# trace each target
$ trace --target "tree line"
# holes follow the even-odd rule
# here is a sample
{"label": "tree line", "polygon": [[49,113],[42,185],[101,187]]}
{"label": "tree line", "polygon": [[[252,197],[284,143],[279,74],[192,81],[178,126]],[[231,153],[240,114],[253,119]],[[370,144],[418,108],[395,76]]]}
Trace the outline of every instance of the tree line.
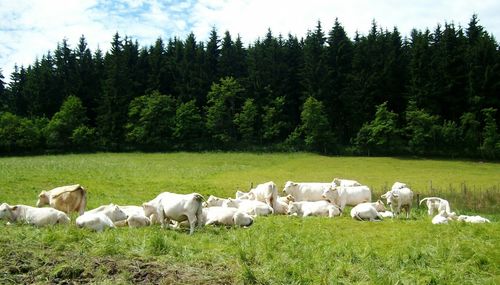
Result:
{"label": "tree line", "polygon": [[222,35],[214,28],[206,42],[198,41],[192,33],[184,39],[172,38],[165,42],[160,38],[152,45],[142,48],[135,39],[114,34],[109,52],[90,51],[83,35],[74,49],[64,39],[56,48],[27,67],[16,66],[7,85],[0,69],[0,153],[11,153],[45,151],[79,151],[94,150],[117,151],[135,150],[158,151],[183,150],[269,150],[288,151],[303,150],[331,154],[387,155],[421,155],[496,158],[500,157],[500,137],[498,133],[500,98],[500,54],[498,42],[479,23],[477,16],[473,15],[466,28],[447,23],[432,30],[412,30],[408,37],[403,38],[396,27],[391,31],[382,29],[374,21],[367,35],[357,33],[352,40],[337,19],[327,33],[319,23],[303,37],[274,35],[271,30],[248,46],[227,32]]}

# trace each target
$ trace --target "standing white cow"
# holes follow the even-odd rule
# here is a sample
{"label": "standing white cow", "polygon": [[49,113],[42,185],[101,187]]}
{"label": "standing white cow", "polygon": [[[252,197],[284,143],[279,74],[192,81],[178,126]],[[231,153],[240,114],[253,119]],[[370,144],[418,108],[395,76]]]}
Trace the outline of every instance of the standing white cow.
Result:
{"label": "standing white cow", "polygon": [[293,196],[296,202],[305,201],[317,201],[324,200],[323,195],[324,190],[329,189],[332,185],[332,183],[327,183],[305,182],[299,182],[301,183],[291,181],[287,181],[284,187],[283,192],[289,195]]}
{"label": "standing white cow", "polygon": [[[392,212],[396,215],[399,215],[402,207],[406,210],[406,217],[409,218],[413,199],[413,193],[410,189],[405,187],[405,188],[391,190],[382,195],[381,198],[386,199],[387,203],[390,207]],[[394,204],[396,204],[396,212],[394,209]]]}
{"label": "standing white cow", "polygon": [[427,197],[423,199],[419,202],[420,206],[424,201],[426,201],[426,205],[428,209],[428,215],[431,216],[434,212],[434,210],[437,210],[437,214],[443,210],[447,213],[451,213],[451,209],[448,201],[444,199],[437,197]]}
{"label": "standing white cow", "polygon": [[65,224],[69,223],[70,219],[64,212],[51,208],[37,208],[29,206],[23,205],[17,205],[11,206],[5,203],[0,205],[0,219],[7,219],[11,222],[24,222],[28,224],[38,226],[42,226],[58,224]]}
{"label": "standing white cow", "polygon": [[229,198],[223,202],[223,207],[228,207],[237,208],[241,211],[246,213],[250,215],[263,216],[269,215],[275,213],[272,207],[265,203],[260,201],[254,200],[239,199],[235,199]]}
{"label": "standing white cow", "polygon": [[379,212],[383,212],[385,211],[385,207],[382,201],[378,200],[377,202],[373,203],[361,203],[357,205],[352,208],[350,213],[352,218],[358,220],[362,221],[366,220],[373,221],[379,220],[383,220],[383,215]]}
{"label": "standing white cow", "polygon": [[143,204],[144,211],[147,217],[156,212],[158,216],[157,218],[160,222],[163,228],[169,225],[170,221],[182,222],[187,220],[190,226],[190,234],[193,234],[196,224],[201,225],[202,204],[203,196],[197,193],[187,194],[179,194],[167,192],[163,192],[154,199]]}
{"label": "standing white cow", "polygon": [[72,212],[78,212],[80,216],[83,214],[86,206],[87,202],[86,190],[78,184],[73,185],[65,186],[55,188],[49,191],[43,191],[39,194],[39,198],[36,204],[37,207],[41,207],[45,205],[49,205],[51,207],[64,212],[68,214]]}
{"label": "standing white cow", "polygon": [[346,205],[354,206],[362,203],[371,202],[371,190],[366,186],[339,187],[337,186],[335,187],[330,187],[324,190],[322,195],[323,199],[326,199],[337,204],[343,212]]}
{"label": "standing white cow", "polygon": [[333,185],[334,183],[334,186],[350,187],[355,186],[363,186],[358,181],[354,180],[342,179],[338,178],[334,178],[332,182]]}
{"label": "standing white cow", "polygon": [[321,200],[323,201],[308,201],[292,202],[289,204],[288,215],[298,215],[303,217],[312,216],[327,216],[331,218],[340,215],[340,209],[336,205],[332,204],[327,201]]}

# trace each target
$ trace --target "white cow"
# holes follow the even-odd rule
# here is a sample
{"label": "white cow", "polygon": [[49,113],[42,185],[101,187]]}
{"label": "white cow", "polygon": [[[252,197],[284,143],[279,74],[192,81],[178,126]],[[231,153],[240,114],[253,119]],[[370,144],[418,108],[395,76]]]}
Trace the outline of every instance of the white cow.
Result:
{"label": "white cow", "polygon": [[355,186],[363,186],[358,181],[345,179],[335,178],[334,178],[332,182],[333,185],[334,183],[334,186],[350,187]]}
{"label": "white cow", "polygon": [[325,189],[329,189],[332,185],[332,183],[303,182],[297,183],[298,182],[286,181],[283,191],[285,193],[288,195],[292,195],[297,202],[302,201],[317,201],[324,200],[322,195]]}
{"label": "white cow", "polygon": [[189,222],[190,228],[190,234],[193,234],[196,224],[201,226],[202,204],[203,196],[197,193],[187,194],[179,194],[167,192],[164,192],[159,194],[156,198],[143,204],[144,211],[147,217],[156,212],[158,216],[157,218],[160,222],[163,228],[169,225],[170,221],[182,222],[186,220]]}
{"label": "white cow", "polygon": [[115,226],[113,222],[108,216],[101,212],[96,212],[98,213],[86,213],[80,216],[76,219],[76,223],[77,227],[82,228],[88,228],[95,231],[100,232],[106,229],[107,228],[115,228]]}
{"label": "white cow", "polygon": [[284,197],[278,197],[277,202],[275,206],[274,213],[277,214],[287,214],[288,209],[289,205],[291,202],[295,202],[295,200],[292,195],[288,195]]}
{"label": "white cow", "polygon": [[91,210],[85,212],[84,215],[91,214],[101,213],[105,215],[109,218],[110,218],[112,222],[114,222],[122,220],[126,220],[128,216],[127,216],[126,212],[123,211],[121,207],[112,203],[108,205],[103,205]]}
{"label": "white cow", "polygon": [[451,209],[448,201],[444,199],[437,197],[427,197],[423,199],[419,203],[421,206],[422,202],[426,201],[426,205],[428,209],[428,214],[429,216],[433,215],[435,209],[436,211],[438,213],[443,210],[447,212],[445,213],[451,213]]}
{"label": "white cow", "polygon": [[353,186],[351,187],[330,187],[324,190],[322,196],[323,198],[335,203],[339,206],[342,211],[343,211],[346,205],[354,206],[361,203],[371,202],[371,190],[366,186]]}
{"label": "white cow", "polygon": [[114,222],[115,226],[127,226],[134,228],[148,226],[151,224],[151,219],[145,215],[143,207],[139,206],[128,205],[126,206],[119,206],[120,209],[128,215],[127,219],[122,221]]}
{"label": "white cow", "polygon": [[65,186],[55,188],[49,191],[43,191],[39,194],[39,198],[36,204],[37,207],[41,207],[45,205],[49,205],[51,207],[64,212],[68,214],[72,212],[78,212],[80,216],[83,214],[87,203],[86,191],[83,187],[78,184],[73,185]]}
{"label": "white cow", "polygon": [[241,211],[246,213],[250,215],[260,216],[264,216],[269,215],[274,213],[273,208],[267,204],[263,202],[255,200],[235,199],[230,198],[223,202],[223,207],[228,207],[237,208]]}
{"label": "white cow", "polygon": [[335,205],[327,201],[324,200],[320,201],[307,201],[291,202],[289,205],[288,214],[291,215],[306,217],[309,216],[327,216],[331,218],[335,216],[339,216],[341,212],[339,208]]}
{"label": "white cow", "polygon": [[228,199],[221,198],[211,195],[210,195],[206,202],[203,202],[203,207],[207,207],[222,206],[223,202],[227,200]]}
{"label": "white cow", "polygon": [[[413,192],[408,188],[397,189],[391,190],[382,195],[381,198],[387,199],[387,205],[389,205],[392,211],[395,215],[399,215],[402,207],[406,210],[406,217],[409,218],[413,199]],[[396,204],[396,211],[394,211],[394,204]]]}
{"label": "white cow", "polygon": [[432,222],[432,224],[448,224],[448,222],[453,220],[456,219],[456,214],[453,212],[449,213],[444,210],[441,210],[437,215],[433,217]]}
{"label": "white cow", "polygon": [[66,224],[70,222],[70,218],[63,212],[52,208],[37,208],[29,206],[23,205],[17,205],[11,206],[6,203],[0,204],[0,219],[6,219],[12,222],[23,222],[27,223],[31,225],[40,226],[59,224]]}
{"label": "white cow", "polygon": [[380,215],[384,218],[393,218],[394,216],[393,212],[389,211],[385,211],[383,212],[379,212]]}
{"label": "white cow", "polygon": [[460,221],[470,223],[490,223],[490,220],[486,218],[479,216],[473,216],[462,215],[458,216],[458,221]]}
{"label": "white cow", "polygon": [[244,226],[246,227],[252,225],[254,218],[247,214],[243,212],[236,208],[229,207],[225,207],[213,206],[214,207],[203,208],[201,220],[204,225],[209,225],[240,226]]}
{"label": "white cow", "polygon": [[114,222],[117,222],[125,220],[129,217],[127,215],[118,205],[112,204],[101,206],[89,211],[87,211],[76,219],[76,225],[81,228],[88,228],[92,230],[100,232],[107,228],[115,228]]}
{"label": "white cow", "polygon": [[358,220],[362,221],[366,220],[370,221],[383,220],[383,215],[379,212],[383,212],[385,211],[385,207],[382,201],[378,200],[377,202],[371,203],[361,203],[357,205],[352,208],[350,213],[352,218]]}

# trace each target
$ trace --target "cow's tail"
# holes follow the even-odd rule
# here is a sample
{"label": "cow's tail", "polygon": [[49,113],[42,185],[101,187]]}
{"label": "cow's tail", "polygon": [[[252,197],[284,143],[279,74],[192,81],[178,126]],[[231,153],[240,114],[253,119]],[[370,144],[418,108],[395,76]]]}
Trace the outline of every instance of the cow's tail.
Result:
{"label": "cow's tail", "polygon": [[194,193],[194,197],[197,202],[198,202],[198,206],[196,212],[197,226],[200,227],[202,226],[202,217],[203,207],[202,203],[203,201],[207,202],[206,201],[202,195],[197,193]]}
{"label": "cow's tail", "polygon": [[435,199],[442,200],[441,198],[435,197],[425,197],[427,198],[422,198],[424,199],[420,200],[419,205],[423,204],[421,203],[427,200]]}

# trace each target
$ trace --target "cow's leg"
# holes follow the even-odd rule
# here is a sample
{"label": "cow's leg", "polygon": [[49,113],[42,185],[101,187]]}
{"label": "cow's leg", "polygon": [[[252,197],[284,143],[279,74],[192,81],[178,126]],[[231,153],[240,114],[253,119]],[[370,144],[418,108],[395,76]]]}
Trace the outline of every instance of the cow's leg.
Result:
{"label": "cow's leg", "polygon": [[196,215],[187,215],[188,221],[190,225],[190,233],[189,233],[191,236],[194,232],[194,230],[196,226],[197,220]]}

